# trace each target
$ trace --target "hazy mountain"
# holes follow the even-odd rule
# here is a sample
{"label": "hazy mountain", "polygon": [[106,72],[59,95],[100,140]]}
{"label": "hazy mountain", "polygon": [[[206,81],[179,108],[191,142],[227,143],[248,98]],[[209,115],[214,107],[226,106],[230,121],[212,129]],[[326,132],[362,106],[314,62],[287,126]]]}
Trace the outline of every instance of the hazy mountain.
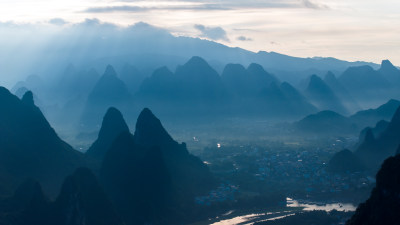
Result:
{"label": "hazy mountain", "polygon": [[223,111],[224,107],[229,101],[229,97],[218,73],[205,61],[199,57],[193,57],[182,66],[179,66],[174,74],[165,67],[159,69],[154,72],[152,76],[144,80],[137,95],[137,99],[145,106],[151,106],[161,111],[175,116],[178,114],[183,116],[202,115],[208,114],[212,115],[218,112]]}
{"label": "hazy mountain", "polygon": [[392,93],[393,86],[377,71],[370,66],[360,66],[358,67],[351,67],[346,70],[342,74],[338,79],[340,82],[349,92],[357,101],[363,107],[369,107],[376,104],[381,102],[394,97]]}
{"label": "hazy mountain", "polygon": [[[165,65],[174,68],[192,56],[197,55],[209,61],[217,61],[224,65],[228,63],[239,63],[246,66],[252,63],[258,63],[268,70],[293,71],[319,70],[325,73],[329,70],[336,71],[343,71],[350,66],[370,65],[376,67],[374,63],[360,62],[349,62],[331,58],[304,58],[288,56],[274,52],[253,52],[238,48],[233,48],[214,42],[198,38],[178,37],[171,34],[166,30],[140,22],[134,25],[123,28],[107,23],[103,23],[96,19],[87,19],[81,23],[66,27],[59,32],[55,32],[45,43],[37,48],[28,48],[35,45],[38,37],[32,37],[24,42],[19,44],[24,51],[10,52],[5,49],[2,53],[7,60],[7,66],[2,70],[4,74],[14,75],[32,73],[51,75],[59,68],[66,67],[69,63],[88,68],[93,67],[97,69],[102,68],[110,63],[118,62],[131,64],[139,69],[148,68],[154,69]],[[25,59],[40,58],[41,62],[28,60],[22,67],[20,61],[21,57]],[[12,42],[15,40],[8,40],[4,43]]]}
{"label": "hazy mountain", "polygon": [[390,224],[400,224],[400,205],[398,198],[400,194],[400,183],[398,182],[400,179],[400,155],[397,156],[391,157],[385,160],[376,176],[376,187],[373,189],[369,198],[366,202],[360,204],[352,218],[345,224],[349,225]]}
{"label": "hazy mountain", "polygon": [[0,184],[3,194],[8,194],[15,189],[18,184],[27,178],[31,177],[41,182],[46,192],[53,195],[58,191],[64,177],[69,174],[78,166],[83,164],[83,155],[75,150],[70,146],[59,138],[53,129],[49,124],[39,109],[33,104],[33,94],[29,91],[23,96],[22,100],[11,94],[7,89],[0,87],[0,100],[2,107],[0,114],[0,178],[2,181]]}
{"label": "hazy mountain", "polygon": [[103,119],[101,128],[99,132],[97,140],[93,143],[87,151],[86,155],[95,159],[102,161],[107,151],[111,146],[114,141],[121,133],[125,132],[129,132],[129,129],[120,111],[113,107],[110,107],[107,111]]}
{"label": "hazy mountain", "polygon": [[386,130],[386,129],[390,123],[390,122],[384,120],[380,120],[373,128],[369,127],[364,128],[360,133],[359,137],[359,141],[360,143],[365,140],[366,135],[368,130],[370,129],[371,130],[374,137],[376,137],[380,136],[382,132]]}
{"label": "hazy mountain", "polygon": [[374,125],[377,121],[382,120],[390,120],[393,116],[397,109],[400,105],[400,101],[392,99],[380,106],[378,108],[365,110],[360,111],[349,117],[351,119],[357,123],[361,124],[363,127],[368,126]]}
{"label": "hazy mountain", "polygon": [[384,159],[392,155],[394,155],[400,143],[400,107],[399,107],[385,130],[381,132],[379,136],[375,137],[371,129],[367,130],[364,141],[360,144],[355,153],[369,168],[373,169],[377,169]]}
{"label": "hazy mountain", "polygon": [[357,111],[361,110],[361,108],[355,100],[346,89],[338,80],[335,75],[330,71],[325,75],[324,80],[324,82],[328,85],[337,96],[345,108],[351,113],[357,112]]}
{"label": "hazy mountain", "polygon": [[288,83],[287,82],[283,82],[282,84],[281,82],[280,88],[288,100],[288,102],[291,107],[291,112],[300,115],[305,115],[309,113],[317,112],[317,108],[309,102],[309,100],[304,97],[298,90]]}
{"label": "hazy mountain", "polygon": [[59,101],[65,102],[74,98],[78,96],[82,96],[86,97],[93,88],[96,83],[100,77],[96,70],[92,69],[86,70],[82,70],[76,69],[71,63],[61,75],[55,82],[53,86],[54,92],[57,96]]}
{"label": "hazy mountain", "polygon": [[127,132],[122,133],[113,143],[111,147],[107,152],[101,168],[101,177],[107,191],[110,195],[119,211],[128,224],[144,224],[148,223],[173,224],[180,224],[185,218],[183,212],[193,207],[195,196],[211,189],[215,183],[214,179],[205,164],[187,151],[185,144],[179,144],[171,138],[159,121],[148,109],[144,109],[141,113],[136,124],[136,130],[134,135]]}
{"label": "hazy mountain", "polygon": [[305,90],[305,94],[307,97],[318,109],[323,110],[329,110],[337,112],[337,113],[346,114],[348,113],[347,109],[343,106],[339,99],[330,87],[319,77],[315,75],[312,75],[309,82],[307,89]]}
{"label": "hazy mountain", "polygon": [[341,134],[352,133],[357,132],[357,125],[347,118],[335,112],[331,111],[321,111],[321,112],[307,116],[299,121],[294,123],[294,126],[298,131],[308,133],[313,133],[321,135]]}
{"label": "hazy mountain", "polygon": [[316,108],[297,90],[293,86],[286,82],[280,83],[278,79],[273,75],[267,72],[258,64],[251,64],[246,70],[241,64],[227,64],[221,76],[221,77],[225,86],[231,95],[233,96],[232,107],[236,113],[240,113],[245,116],[253,115],[255,113],[266,116],[293,117],[303,116],[312,112],[316,112]]}
{"label": "hazy mountain", "polygon": [[239,64],[227,64],[224,69],[221,75],[221,78],[225,86],[229,92],[233,95],[237,97],[243,97],[248,95],[250,90],[249,91],[248,79],[249,79],[246,75],[246,69],[243,65]]}
{"label": "hazy mountain", "polygon": [[127,63],[122,68],[119,74],[119,78],[125,83],[128,88],[128,89],[132,95],[136,93],[138,91],[141,84],[146,77],[145,75],[134,66],[131,65]]}
{"label": "hazy mountain", "polygon": [[90,93],[87,99],[85,109],[82,116],[81,123],[85,125],[90,127],[98,123],[101,119],[101,114],[105,111],[110,107],[114,106],[124,110],[128,109],[133,108],[133,102],[131,94],[129,92],[127,87],[124,82],[119,79],[113,67],[109,65]]}
{"label": "hazy mountain", "polygon": [[393,65],[389,60],[383,60],[381,64],[381,66],[378,71],[384,78],[390,82],[398,87],[399,84],[400,86],[400,70]]}
{"label": "hazy mountain", "polygon": [[253,91],[257,94],[260,91],[269,86],[273,83],[279,83],[278,79],[273,75],[264,70],[264,68],[260,65],[255,63],[251,63],[253,64],[250,64],[246,71],[246,79],[248,80],[249,84],[248,88]]}
{"label": "hazy mountain", "polygon": [[363,171],[365,168],[360,159],[356,156],[350,150],[346,149],[335,154],[330,160],[327,166],[327,170],[331,172],[338,173],[354,172]]}

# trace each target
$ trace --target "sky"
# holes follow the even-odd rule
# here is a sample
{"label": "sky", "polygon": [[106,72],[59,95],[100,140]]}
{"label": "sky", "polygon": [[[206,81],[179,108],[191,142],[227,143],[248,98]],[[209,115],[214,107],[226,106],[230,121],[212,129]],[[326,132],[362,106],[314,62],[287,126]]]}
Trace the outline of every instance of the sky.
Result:
{"label": "sky", "polygon": [[294,56],[305,57],[333,57],[351,61],[366,61],[379,63],[384,59],[390,59],[394,65],[400,65],[400,0],[244,0],[216,0],[212,1],[192,0],[152,0],[148,1],[132,0],[0,0],[0,22],[15,24],[42,24],[49,23],[59,25],[78,23],[88,18],[96,18],[104,22],[113,23],[119,26],[128,26],[141,21],[170,31],[173,35],[204,38],[234,47],[239,47],[256,52],[261,51],[273,51]]}

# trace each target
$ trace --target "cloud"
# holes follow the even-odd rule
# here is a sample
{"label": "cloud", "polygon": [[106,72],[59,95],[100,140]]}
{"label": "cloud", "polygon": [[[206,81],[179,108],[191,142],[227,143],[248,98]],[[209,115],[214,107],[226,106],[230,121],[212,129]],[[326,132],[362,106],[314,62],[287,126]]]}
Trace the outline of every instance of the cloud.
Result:
{"label": "cloud", "polygon": [[111,6],[109,7],[92,7],[85,10],[84,11],[84,12],[95,13],[103,13],[120,12],[122,11],[127,12],[140,12],[147,11],[150,9],[148,8],[136,6]]}
{"label": "cloud", "polygon": [[82,12],[93,13],[102,13],[123,12],[142,12],[160,10],[198,10],[196,11],[202,10],[206,10],[204,11],[211,10],[229,10],[231,9],[227,7],[223,7],[219,4],[200,4],[196,5],[171,5],[152,7],[148,7],[129,5],[116,6],[98,7],[92,7],[88,8]]}
{"label": "cloud", "polygon": [[315,3],[309,0],[302,0],[303,6],[307,8],[314,9],[329,9],[329,7],[327,5]]}
{"label": "cloud", "polygon": [[212,40],[221,40],[229,42],[226,31],[223,28],[219,27],[209,27],[199,24],[194,25],[194,27],[195,29],[201,32],[201,36],[204,37],[208,38]]}
{"label": "cloud", "polygon": [[[143,7],[142,10],[155,10],[159,9],[182,10],[227,10],[248,9],[252,9],[283,8],[298,8],[321,9],[329,9],[328,5],[320,4],[316,3],[317,0],[219,0],[218,3],[209,3],[212,1],[196,0],[153,0],[152,3],[156,2],[160,2],[165,3],[171,2],[170,6],[166,5],[161,7]],[[140,3],[147,3],[143,0],[113,0],[113,2],[126,4],[133,3],[133,4]],[[116,11],[125,11],[125,6],[119,6],[114,7],[103,7],[104,9],[109,8],[110,10],[115,7]],[[134,7],[131,11],[137,11]],[[118,9],[121,7],[121,10]]]}
{"label": "cloud", "polygon": [[253,39],[248,37],[243,36],[239,36],[238,38],[237,36],[237,40],[242,41],[253,41]]}
{"label": "cloud", "polygon": [[54,19],[50,19],[48,22],[51,24],[61,26],[67,24],[68,24],[68,22],[61,18],[52,18]]}

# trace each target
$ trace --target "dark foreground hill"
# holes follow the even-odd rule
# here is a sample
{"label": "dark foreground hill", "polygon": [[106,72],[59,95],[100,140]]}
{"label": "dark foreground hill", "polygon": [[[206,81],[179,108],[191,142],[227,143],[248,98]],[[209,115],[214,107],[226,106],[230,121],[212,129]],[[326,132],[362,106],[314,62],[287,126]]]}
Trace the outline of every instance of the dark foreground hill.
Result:
{"label": "dark foreground hill", "polygon": [[365,138],[361,143],[355,152],[355,153],[363,162],[367,167],[376,171],[382,163],[384,159],[395,154],[398,147],[400,143],[400,107],[399,107],[389,123],[386,128],[379,135],[375,137],[372,130],[367,131]]}
{"label": "dark foreground hill", "polygon": [[133,135],[127,131],[121,133],[115,140],[105,155],[100,172],[100,176],[106,191],[114,203],[117,210],[128,224],[180,224],[184,221],[190,219],[186,217],[194,206],[194,197],[205,193],[215,186],[216,182],[206,165],[198,158],[188,152],[184,143],[180,144],[173,140],[163,127],[159,119],[155,117],[149,109],[144,109],[137,120],[135,134]]}
{"label": "dark foreground hill", "polygon": [[400,155],[396,155],[385,160],[376,176],[376,187],[372,191],[370,198],[365,202],[359,205],[354,215],[345,225],[377,225],[400,224],[400,204],[399,200],[400,192]]}
{"label": "dark foreground hill", "polygon": [[40,184],[33,180],[29,180],[23,183],[17,190],[13,196],[5,200],[0,201],[0,223],[10,225],[58,225],[62,224],[75,225],[121,225],[123,224],[117,215],[110,201],[103,190],[100,186],[94,174],[88,168],[79,168],[71,175],[66,178],[62,186],[61,191],[55,201],[51,202],[42,191]]}
{"label": "dark foreground hill", "polygon": [[21,100],[10,93],[7,89],[0,87],[0,103],[1,107],[0,114],[0,195],[10,195],[22,181],[28,178],[33,178],[37,180],[42,184],[45,191],[51,195],[53,195],[57,193],[65,176],[72,173],[77,167],[84,164],[83,155],[61,140],[45,118],[39,108],[34,105],[32,92],[26,92]]}

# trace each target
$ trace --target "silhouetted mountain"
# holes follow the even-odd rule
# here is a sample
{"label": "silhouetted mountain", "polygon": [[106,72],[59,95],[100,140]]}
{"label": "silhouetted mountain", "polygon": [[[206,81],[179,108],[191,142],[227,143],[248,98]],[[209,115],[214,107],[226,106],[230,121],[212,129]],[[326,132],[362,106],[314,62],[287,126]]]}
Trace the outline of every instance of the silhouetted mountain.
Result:
{"label": "silhouetted mountain", "polygon": [[392,119],[385,130],[381,132],[379,136],[375,137],[371,129],[367,130],[364,141],[360,144],[355,153],[365,164],[367,166],[372,170],[377,169],[384,159],[395,154],[396,150],[400,143],[400,106],[395,113]]}
{"label": "silhouetted mountain", "polygon": [[384,120],[380,120],[373,128],[369,127],[364,128],[360,133],[359,137],[359,141],[360,143],[365,140],[365,135],[366,137],[367,132],[369,129],[371,130],[374,137],[376,137],[380,136],[383,131],[385,131],[388,126],[390,122]]}
{"label": "silhouetted mountain", "polygon": [[119,77],[126,85],[131,94],[135,94],[138,91],[141,84],[145,78],[145,77],[142,72],[141,72],[135,67],[129,64],[125,64],[122,69],[120,73]]}
{"label": "silhouetted mountain", "polygon": [[338,173],[354,172],[363,171],[365,168],[359,158],[353,154],[350,150],[346,149],[335,154],[330,160],[327,166],[327,170],[331,172]]}
{"label": "silhouetted mountain", "polygon": [[169,102],[178,97],[179,94],[175,88],[177,86],[175,77],[173,73],[166,67],[161,67],[153,72],[151,77],[145,79],[141,85],[139,90],[138,97],[145,102],[154,101],[161,101],[159,102],[167,101]]}
{"label": "silhouetted mountain", "polygon": [[310,113],[316,112],[316,108],[299,92],[291,85],[286,82],[280,83],[274,75],[267,73],[260,65],[252,63],[246,70],[241,64],[227,64],[221,76],[225,86],[229,92],[234,98],[232,107],[236,113],[248,116],[257,113],[265,116],[294,117],[303,116]]}
{"label": "silhouetted mountain", "polygon": [[66,178],[63,184],[61,191],[54,204],[52,217],[54,217],[54,224],[86,225],[96,225],[123,224],[117,215],[110,201],[103,190],[100,186],[94,174],[88,168],[79,168],[71,175]]}
{"label": "silhouetted mountain", "polygon": [[385,160],[376,176],[376,187],[372,190],[370,198],[365,202],[359,205],[355,213],[349,221],[347,221],[346,225],[377,225],[396,224],[400,224],[400,214],[398,213],[400,210],[400,203],[398,199],[400,195],[400,155],[392,157]]}
{"label": "silhouetted mountain", "polygon": [[17,83],[10,89],[12,93],[16,93],[17,90],[23,87],[27,88],[27,89],[35,92],[36,93],[41,93],[47,89],[47,88],[44,83],[45,83],[43,79],[40,76],[36,75],[30,75],[24,80],[26,81],[21,81]]}
{"label": "silhouetted mountain", "polygon": [[366,126],[370,126],[376,123],[377,121],[382,120],[390,120],[393,116],[397,109],[400,105],[400,101],[395,100],[391,99],[391,100],[375,109],[371,109],[360,111],[351,116],[350,115],[350,119],[364,127]]}
{"label": "silhouetted mountain", "polygon": [[27,178],[31,177],[41,182],[47,193],[54,194],[58,191],[61,185],[63,177],[70,173],[78,166],[84,164],[83,155],[61,140],[47,121],[39,109],[33,103],[33,96],[31,92],[27,92],[20,101],[17,97],[11,94],[7,89],[0,87],[0,102],[2,106],[0,113],[0,172],[5,178],[0,184],[3,194],[8,194],[15,189],[18,184]]}
{"label": "silhouetted mountain", "polygon": [[286,98],[288,103],[291,107],[291,112],[295,114],[301,115],[305,115],[310,113],[317,112],[317,111],[316,107],[309,102],[300,92],[287,82],[283,82],[282,84],[281,82],[280,88],[284,94]]}
{"label": "silhouetted mountain", "polygon": [[166,167],[162,153],[158,147],[148,148],[135,143],[133,137],[130,133],[126,132],[120,135],[115,141],[107,153],[103,162],[101,170],[101,175],[104,185],[119,213],[128,224],[140,224],[157,223],[166,224],[161,222],[167,218],[173,206],[171,201],[175,196],[172,190],[170,176]]}
{"label": "silhouetted mountain", "polygon": [[[377,135],[381,133],[385,129],[388,122],[382,120],[390,120],[398,107],[400,106],[400,102],[396,100],[391,100],[386,103],[375,109],[371,109],[360,111],[354,114],[349,117],[339,117],[332,112],[328,113],[327,112],[323,113],[322,112],[312,115],[310,115],[294,124],[301,131],[312,132],[316,134],[319,133],[321,134],[326,132],[330,134],[336,134],[340,135],[346,133],[357,134],[359,130],[363,129],[360,134],[360,142],[362,141],[368,126],[369,127],[376,124],[375,128],[373,128],[373,133]],[[319,127],[316,129],[311,127]],[[302,125],[300,124],[305,123]]]}
{"label": "silhouetted mountain", "polygon": [[152,113],[149,109],[144,109],[139,116],[136,125],[136,130],[134,136],[127,132],[123,133],[116,139],[107,153],[102,164],[101,173],[102,180],[107,191],[110,195],[119,211],[128,224],[143,224],[147,223],[166,224],[178,224],[185,220],[185,211],[190,210],[194,203],[194,197],[210,190],[215,184],[215,180],[205,164],[187,151],[185,144],[179,144],[173,140],[163,127],[161,123]]}
{"label": "silhouetted mountain", "polygon": [[129,129],[120,111],[113,107],[110,107],[107,111],[103,119],[102,125],[98,135],[97,139],[87,151],[85,154],[96,159],[102,161],[107,151],[111,146],[114,141],[121,133],[125,132],[129,132]]}
{"label": "silhouetted mountain", "polygon": [[96,83],[100,77],[96,70],[92,69],[88,70],[79,70],[75,68],[71,63],[65,70],[64,72],[56,82],[57,83],[53,85],[54,93],[58,95],[58,101],[61,101],[63,103],[75,98],[78,96],[82,96],[86,97],[93,88]]}
{"label": "silhouetted mountain", "polygon": [[324,82],[328,85],[337,96],[344,107],[352,113],[359,111],[361,109],[357,102],[355,100],[346,89],[337,79],[335,75],[330,71],[325,75],[324,80]]}
{"label": "silhouetted mountain", "polygon": [[28,179],[21,184],[17,189],[12,197],[0,200],[0,224],[13,225],[42,224],[43,225],[49,224],[50,220],[49,215],[51,207],[50,202],[44,194],[40,185],[36,180]]}
{"label": "silhouetted mountain", "polygon": [[[183,99],[191,102],[198,102],[196,101],[205,102],[220,103],[227,98],[226,91],[223,85],[220,77],[218,73],[203,59],[199,57],[192,57],[189,61],[182,66],[178,67],[176,71],[175,75],[181,85],[179,86]],[[187,97],[184,95],[188,95]]]}
{"label": "silhouetted mountain", "polygon": [[182,116],[201,115],[211,115],[216,114],[213,112],[219,112],[223,111],[223,106],[227,104],[229,97],[219,75],[214,69],[210,67],[208,63],[199,57],[192,57],[189,61],[182,66],[179,66],[173,75],[166,67],[156,70],[150,78],[145,79],[137,96],[143,105],[147,106],[149,105],[161,111],[168,112],[172,115],[176,116],[178,114]]}
{"label": "silhouetted mountain", "polygon": [[262,89],[258,97],[261,101],[257,104],[252,106],[263,110],[264,115],[274,116],[278,116],[282,118],[287,117],[297,118],[317,111],[315,107],[307,101],[307,99],[301,94],[292,86],[288,83],[284,82],[279,85],[273,81],[268,87]]}
{"label": "silhouetted mountain", "polygon": [[393,65],[389,60],[383,60],[380,68],[378,71],[385,79],[392,83],[396,85],[396,86],[400,84],[400,70]]}
{"label": "silhouetted mountain", "polygon": [[357,132],[357,125],[353,123],[347,118],[335,112],[331,111],[322,111],[315,114],[310,115],[299,121],[294,124],[295,128],[302,132],[311,133],[322,135],[328,135],[341,133],[341,134]]}
{"label": "silhouetted mountain", "polygon": [[248,83],[249,83],[249,78],[246,74],[246,68],[240,64],[227,64],[224,69],[221,75],[221,78],[225,86],[229,92],[233,95],[237,97],[243,97],[248,96],[250,91],[249,89],[251,88]]}
{"label": "silhouetted mountain", "polygon": [[118,78],[116,73],[113,67],[109,65],[102,76],[97,82],[93,89],[90,93],[87,100],[84,112],[81,120],[82,124],[87,125],[90,127],[94,125],[100,121],[102,112],[106,111],[109,107],[113,106],[117,107],[121,109],[127,109],[132,107],[132,97],[123,81]]}
{"label": "silhouetted mountain", "polygon": [[43,193],[39,183],[33,180],[28,180],[19,186],[12,198],[0,201],[0,222],[4,221],[6,222],[1,224],[14,225],[29,225],[33,224],[48,225],[57,225],[61,224],[78,225],[96,225],[123,224],[117,215],[111,203],[97,181],[93,173],[88,168],[79,168],[71,175],[66,178],[62,186],[61,191],[57,198],[54,202],[50,202]]}
{"label": "silhouetted mountain", "polygon": [[[65,62],[92,67],[101,68],[114,61],[127,62],[141,70],[145,68],[154,69],[165,65],[174,68],[192,55],[197,55],[209,61],[217,61],[224,65],[233,62],[247,65],[254,62],[260,64],[270,71],[275,70],[292,71],[304,71],[312,69],[323,71],[343,71],[350,66],[368,65],[377,66],[376,64],[364,62],[349,62],[332,58],[323,58],[319,57],[309,58],[294,57],[273,52],[253,52],[238,48],[229,47],[215,42],[199,38],[177,37],[164,29],[141,22],[125,28],[115,26],[93,19],[89,19],[64,31],[62,38],[55,38],[47,41],[45,46],[32,49],[31,55],[44,60],[28,60],[21,66],[20,58],[26,57],[26,53],[22,51],[5,51],[12,48],[5,48],[1,54],[3,58],[9,58],[10,62],[3,72],[12,76],[19,74],[26,74],[32,71],[36,71],[40,74],[44,73],[51,74],[58,68],[65,66]],[[13,40],[8,40],[4,43],[12,43],[21,46],[21,49],[27,49],[31,46],[36,46],[32,38],[22,43],[12,42],[25,38],[22,32],[16,32],[22,34]],[[9,55],[15,56],[10,59]],[[82,32],[82,30],[90,32]]]}
{"label": "silhouetted mountain", "polygon": [[371,103],[385,101],[392,97],[392,86],[380,73],[369,66],[360,66],[358,67],[350,67],[338,78],[340,82],[349,92],[357,101],[361,105],[365,107],[371,105]]}
{"label": "silhouetted mountain", "polygon": [[338,113],[347,114],[348,112],[342,104],[331,88],[319,77],[315,75],[311,75],[310,81],[306,90],[305,89],[305,94],[316,107],[321,110],[329,110],[334,111]]}
{"label": "silhouetted mountain", "polygon": [[260,90],[262,90],[266,87],[270,86],[273,83],[279,83],[278,79],[273,75],[265,71],[263,67],[260,65],[255,63],[251,63],[253,64],[250,64],[246,71],[246,77],[248,80],[249,84],[249,89],[254,90],[256,95]]}

